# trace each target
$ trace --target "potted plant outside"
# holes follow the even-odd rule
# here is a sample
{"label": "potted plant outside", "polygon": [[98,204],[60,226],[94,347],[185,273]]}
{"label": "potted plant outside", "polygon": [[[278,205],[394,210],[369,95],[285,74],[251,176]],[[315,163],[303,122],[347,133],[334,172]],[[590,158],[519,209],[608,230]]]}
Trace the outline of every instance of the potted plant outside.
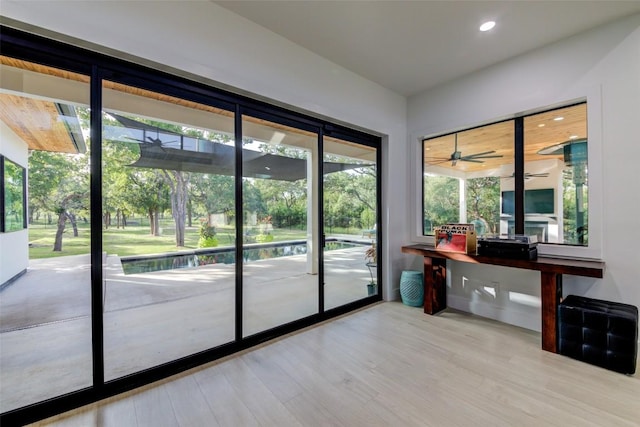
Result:
{"label": "potted plant outside", "polygon": [[377,250],[375,242],[372,242],[371,246],[366,250],[364,256],[365,256],[366,264],[369,270],[371,276],[371,280],[367,285],[367,295],[369,296],[377,294],[377,284],[374,278],[374,272],[378,273],[377,272]]}

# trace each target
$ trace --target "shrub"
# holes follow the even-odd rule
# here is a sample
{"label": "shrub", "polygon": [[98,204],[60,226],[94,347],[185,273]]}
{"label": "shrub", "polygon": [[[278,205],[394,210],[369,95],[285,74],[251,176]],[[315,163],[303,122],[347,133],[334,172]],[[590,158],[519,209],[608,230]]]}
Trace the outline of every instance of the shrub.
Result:
{"label": "shrub", "polygon": [[216,237],[216,231],[215,227],[210,225],[206,219],[202,219],[199,232],[200,237],[198,241],[198,247],[203,248],[214,247],[218,246],[218,241]]}
{"label": "shrub", "polygon": [[259,243],[264,243],[271,242],[274,240],[274,236],[271,234],[258,234],[255,239]]}
{"label": "shrub", "polygon": [[219,242],[218,243],[218,239],[215,237],[200,237],[198,241],[198,247],[201,248],[217,247]]}

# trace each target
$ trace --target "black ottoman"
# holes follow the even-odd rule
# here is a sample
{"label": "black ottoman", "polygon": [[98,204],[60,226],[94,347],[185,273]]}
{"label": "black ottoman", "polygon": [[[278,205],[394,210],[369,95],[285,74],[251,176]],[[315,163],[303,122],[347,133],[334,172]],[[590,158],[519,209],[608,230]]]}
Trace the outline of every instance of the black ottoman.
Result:
{"label": "black ottoman", "polygon": [[585,362],[618,372],[626,374],[634,374],[636,367],[638,332],[638,308],[628,304],[600,300],[584,297],[569,295],[559,304],[558,321],[558,337],[559,353]]}

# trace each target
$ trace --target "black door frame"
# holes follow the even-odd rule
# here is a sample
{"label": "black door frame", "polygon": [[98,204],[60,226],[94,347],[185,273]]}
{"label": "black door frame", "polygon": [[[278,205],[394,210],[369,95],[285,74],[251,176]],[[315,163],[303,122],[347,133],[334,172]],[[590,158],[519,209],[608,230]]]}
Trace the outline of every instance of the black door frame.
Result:
{"label": "black door frame", "polygon": [[[4,426],[17,425],[34,422],[162,379],[328,319],[341,315],[381,300],[382,276],[382,262],[378,263],[378,294],[326,311],[319,301],[319,313],[246,337],[242,338],[242,274],[236,274],[236,341],[215,347],[111,381],[104,381],[104,356],[102,304],[102,234],[100,216],[102,199],[101,166],[101,145],[102,81],[109,80],[140,87],[235,112],[236,130],[236,210],[242,212],[242,160],[241,155],[242,115],[250,112],[282,122],[317,129],[319,149],[322,153],[324,135],[335,136],[377,148],[377,204],[378,254],[382,254],[381,249],[383,234],[381,220],[381,141],[380,137],[267,103],[168,73],[5,26],[0,26],[0,51],[1,55],[70,71],[90,76],[91,135],[93,144],[91,155],[91,219],[92,345],[93,363],[92,372],[93,386],[19,408],[0,414],[0,424]],[[316,242],[320,260],[320,301],[323,301],[322,284],[323,264],[321,242]],[[242,245],[236,245],[236,272],[242,271]],[[317,212],[321,232],[324,226],[321,202]],[[236,228],[237,242],[241,242],[242,224],[237,223]],[[322,201],[322,180],[318,181],[318,191]],[[320,169],[322,173],[322,160],[320,155]]]}

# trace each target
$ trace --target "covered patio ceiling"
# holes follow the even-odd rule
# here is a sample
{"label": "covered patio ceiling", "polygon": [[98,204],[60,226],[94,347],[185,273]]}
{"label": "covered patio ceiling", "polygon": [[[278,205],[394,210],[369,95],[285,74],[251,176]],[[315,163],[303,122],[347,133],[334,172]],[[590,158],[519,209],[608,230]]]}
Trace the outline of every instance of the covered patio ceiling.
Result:
{"label": "covered patio ceiling", "polygon": [[59,103],[48,100],[26,97],[3,92],[0,92],[0,119],[10,127],[22,140],[26,142],[29,150],[35,150],[68,153],[86,153],[86,145],[74,106]]}
{"label": "covered patio ceiling", "polygon": [[[70,153],[84,152],[86,149],[80,126],[76,119],[74,108],[81,106],[89,108],[89,77],[84,75],[15,59],[0,55],[0,118],[21,138],[28,143],[29,149]],[[143,89],[105,80],[103,98],[105,111],[147,118],[174,124],[184,123],[185,127],[212,130],[233,135],[234,112]],[[295,148],[310,149],[316,145],[318,136],[314,133],[249,116],[242,115],[244,137],[268,143],[281,143]],[[356,163],[374,164],[376,160],[376,149],[325,135],[324,140],[324,153],[349,159]],[[159,167],[159,156],[156,152],[156,163],[151,164],[154,154],[145,148],[145,154],[149,153],[147,165],[140,162],[139,167]],[[298,162],[290,162],[283,166],[299,170],[290,174],[289,180],[301,176],[300,167],[291,165]],[[344,170],[343,162],[333,166],[327,162],[325,172]],[[179,161],[171,166],[181,170],[189,170]],[[263,168],[273,166],[272,170],[279,165],[274,163],[259,165]],[[165,150],[162,157],[166,167],[169,157]],[[258,165],[252,173],[259,174]],[[244,169],[252,171],[248,163]],[[250,151],[245,158],[252,158]],[[179,153],[172,153],[179,159]]]}
{"label": "covered patio ceiling", "polygon": [[[482,173],[507,167],[513,169],[514,157],[514,120],[507,120],[501,122],[424,140],[424,156],[425,172],[432,168],[453,173]],[[587,105],[584,103],[524,117],[524,150],[525,162],[554,159],[563,160],[563,153],[539,154],[541,150],[573,140],[578,141],[587,139]],[[479,157],[472,161],[458,161],[454,163],[450,158],[456,149],[456,135],[457,137],[457,150],[463,156],[484,153],[489,157]]]}

